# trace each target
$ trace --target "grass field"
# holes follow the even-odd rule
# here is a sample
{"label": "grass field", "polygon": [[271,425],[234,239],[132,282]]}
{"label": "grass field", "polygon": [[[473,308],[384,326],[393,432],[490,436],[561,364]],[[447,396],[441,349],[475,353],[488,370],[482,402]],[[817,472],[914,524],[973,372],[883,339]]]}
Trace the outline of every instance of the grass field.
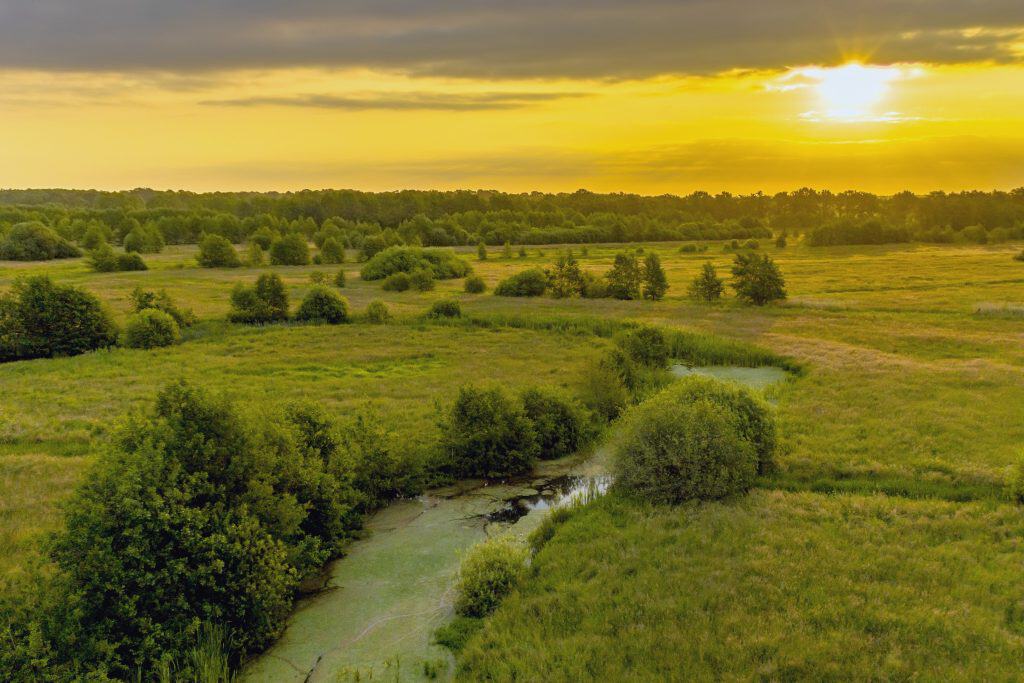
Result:
{"label": "grass field", "polygon": [[[700,305],[686,300],[686,286],[708,258],[726,275],[732,256],[715,243],[703,254],[678,253],[678,244],[644,245],[661,256],[672,289],[661,303],[596,300],[511,299],[461,293],[461,281],[442,282],[433,293],[389,293],[358,279],[359,264],[344,264],[349,283],[344,292],[357,314],[373,299],[383,299],[401,319],[396,325],[238,327],[224,323],[232,284],[255,279],[257,269],[211,270],[194,267],[195,247],[174,247],[147,259],[152,270],[140,273],[91,274],[80,260],[39,264],[0,263],[0,290],[20,274],[45,273],[96,292],[123,319],[133,287],[162,288],[201,318],[182,345],[158,351],[115,350],[78,357],[0,365],[0,576],[18,572],[38,549],[40,534],[58,523],[57,504],[74,485],[111,422],[151,400],[158,386],[181,376],[253,401],[311,398],[340,413],[369,403],[412,439],[432,439],[434,402],[448,400],[461,383],[489,379],[514,387],[535,383],[572,384],[581,366],[607,342],[592,335],[525,329],[432,325],[414,320],[435,299],[454,295],[471,315],[579,316],[652,322],[749,341],[801,362],[807,372],[773,390],[782,441],[779,472],[748,500],[698,509],[627,509],[606,503],[572,521],[539,558],[540,576],[506,604],[465,654],[470,677],[513,671],[594,671],[612,680],[654,651],[638,675],[682,679],[684,668],[667,669],[676,651],[695,678],[800,678],[819,670],[827,677],[909,678],[912,672],[951,672],[950,678],[1011,679],[1021,653],[1019,574],[1023,517],[1001,499],[1009,470],[1024,457],[1024,264],[1011,258],[1022,246],[767,247],[786,277],[790,299],[780,306]],[[528,259],[502,259],[497,248],[484,263],[465,253],[489,287],[516,269],[552,263],[559,249],[530,247]],[[317,269],[331,275],[338,266],[277,267],[297,303]],[[604,271],[624,244],[574,249],[585,269]],[[652,570],[670,567],[661,594],[651,591]],[[636,645],[607,652],[625,633]],[[568,663],[574,647],[587,654]],[[602,547],[622,561],[609,564]]]}

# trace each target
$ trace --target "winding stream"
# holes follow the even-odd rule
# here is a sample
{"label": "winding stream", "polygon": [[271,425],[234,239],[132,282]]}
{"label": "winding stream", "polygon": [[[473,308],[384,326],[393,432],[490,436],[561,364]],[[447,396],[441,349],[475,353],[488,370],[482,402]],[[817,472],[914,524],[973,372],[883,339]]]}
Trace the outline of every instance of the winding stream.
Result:
{"label": "winding stream", "polygon": [[[454,659],[446,649],[432,643],[433,632],[452,617],[453,585],[461,554],[489,535],[509,533],[526,536],[551,508],[594,487],[602,491],[610,484],[606,464],[611,449],[606,443],[587,455],[539,463],[531,478],[498,484],[474,480],[431,491],[415,499],[396,502],[372,516],[367,523],[368,537],[353,543],[345,556],[325,568],[323,585],[316,593],[299,601],[282,637],[267,651],[250,662],[242,672],[242,680],[254,683],[279,683],[313,681],[419,681],[428,678],[426,670],[437,671],[437,678],[449,679]],[[787,376],[780,368],[702,367],[673,366],[675,375],[703,374],[737,382],[759,391]]]}

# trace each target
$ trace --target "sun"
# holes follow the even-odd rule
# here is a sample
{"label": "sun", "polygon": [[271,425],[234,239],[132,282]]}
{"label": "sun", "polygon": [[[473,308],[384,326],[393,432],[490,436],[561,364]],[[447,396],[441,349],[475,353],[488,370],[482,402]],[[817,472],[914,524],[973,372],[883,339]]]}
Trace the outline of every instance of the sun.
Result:
{"label": "sun", "polygon": [[890,92],[893,83],[911,74],[905,69],[898,66],[867,65],[860,62],[850,62],[832,67],[811,66],[793,69],[780,78],[781,86],[777,89],[786,90],[806,89],[813,91],[818,101],[816,108],[801,115],[806,119],[857,122],[890,120],[894,113],[882,111],[882,106]]}

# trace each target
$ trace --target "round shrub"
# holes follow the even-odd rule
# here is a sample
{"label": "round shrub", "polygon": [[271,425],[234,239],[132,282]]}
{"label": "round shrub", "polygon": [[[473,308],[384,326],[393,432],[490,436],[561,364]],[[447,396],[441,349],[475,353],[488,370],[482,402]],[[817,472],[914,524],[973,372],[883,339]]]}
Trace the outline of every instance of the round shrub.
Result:
{"label": "round shrub", "polygon": [[340,264],[344,262],[345,258],[345,254],[344,249],[335,237],[328,237],[321,246],[319,255],[321,264]]}
{"label": "round shrub", "polygon": [[775,423],[769,407],[743,387],[735,384],[723,382],[709,377],[689,376],[675,383],[666,390],[669,395],[682,402],[705,400],[715,403],[733,412],[737,418],[741,435],[754,446],[757,456],[759,474],[769,474],[774,468],[775,462],[774,457],[777,445],[777,432]]}
{"label": "round shrub", "polygon": [[480,276],[473,275],[466,278],[464,285],[465,293],[476,294],[482,293],[486,291],[486,285],[484,281]]}
{"label": "round shrub", "polygon": [[475,476],[498,477],[524,473],[530,470],[538,452],[536,433],[522,406],[499,386],[481,387],[466,386],[461,388],[455,401],[441,418],[441,446],[450,463],[453,474],[465,477]]}
{"label": "round shrub", "polygon": [[109,228],[104,225],[97,224],[89,227],[83,235],[80,241],[80,245],[87,250],[92,250],[97,248],[104,244],[107,244],[111,237]]}
{"label": "round shrub", "polygon": [[630,359],[639,364],[647,367],[662,368],[667,367],[670,354],[670,349],[664,334],[659,328],[644,326],[620,333],[616,338],[616,344]]}
{"label": "round shrub", "polygon": [[249,286],[239,283],[231,293],[231,309],[228,319],[233,322],[260,324],[287,320],[289,303],[286,289],[280,277],[275,274],[263,274],[257,280],[255,286]]}
{"label": "round shrub", "polygon": [[126,252],[149,253],[158,253],[162,251],[165,245],[163,236],[159,229],[153,223],[147,223],[146,225],[133,228],[129,233],[125,235],[122,241],[122,245]]}
{"label": "round shrub", "polygon": [[455,609],[461,616],[482,617],[489,615],[514,588],[524,574],[528,550],[503,537],[485,541],[472,548],[463,560],[460,568]]}
{"label": "round shrub", "polygon": [[180,338],[180,329],[173,317],[160,310],[149,308],[138,312],[129,319],[126,325],[124,335],[124,345],[130,348],[141,349],[149,349],[174,345]]}
{"label": "round shrub", "polygon": [[738,419],[732,411],[709,400],[683,401],[669,392],[664,392],[635,407],[627,419],[623,435],[615,450],[613,464],[616,487],[631,495],[656,503],[677,503],[689,500],[712,500],[747,491],[753,484],[757,471],[757,454],[754,447],[742,434]]}
{"label": "round shrub", "polygon": [[249,236],[249,240],[251,243],[258,244],[263,251],[268,250],[272,244],[279,236],[277,232],[267,226],[264,226],[255,231]]}
{"label": "round shrub", "polygon": [[53,230],[38,222],[25,222],[16,224],[0,240],[0,260],[35,261],[77,257],[81,255],[81,251]]}
{"label": "round shrub", "polygon": [[544,295],[550,281],[545,271],[539,268],[531,268],[512,275],[498,283],[494,291],[494,295],[514,297],[531,297]]}
{"label": "round shrub", "polygon": [[421,268],[412,272],[409,276],[409,283],[411,288],[420,291],[432,291],[435,287],[435,280],[433,272],[430,268]]}
{"label": "round shrub", "polygon": [[376,324],[385,324],[391,320],[391,315],[387,306],[383,301],[375,300],[369,303],[366,310],[366,318],[368,322]]}
{"label": "round shrub", "polygon": [[344,270],[339,270],[336,275],[334,279],[334,285],[339,288],[344,288],[346,285],[346,276]]}
{"label": "round shrub", "polygon": [[414,271],[424,268],[430,269],[436,279],[451,279],[464,277],[471,272],[470,266],[451,251],[440,249],[428,249],[406,246],[393,246],[375,254],[361,269],[362,280],[379,280],[399,272],[410,274]]}
{"label": "round shrub", "polygon": [[457,318],[461,317],[461,307],[458,301],[451,300],[442,300],[433,303],[426,315],[429,318],[435,319],[446,318]]}
{"label": "round shrub", "polygon": [[232,268],[241,266],[241,261],[232,243],[226,238],[219,235],[209,234],[203,236],[199,244],[199,253],[197,259],[200,266],[209,268],[226,267]]}
{"label": "round shrub", "polygon": [[323,322],[329,324],[341,324],[349,321],[348,304],[346,300],[334,291],[322,286],[316,286],[309,291],[300,305],[295,315],[295,320],[307,322]]}
{"label": "round shrub", "polygon": [[140,254],[135,252],[127,253],[118,253],[105,243],[90,253],[87,263],[95,272],[111,272],[144,271],[148,269]]}
{"label": "round shrub", "polygon": [[533,424],[537,437],[540,459],[553,459],[576,453],[586,440],[588,420],[583,408],[575,401],[551,389],[533,387],[522,392],[521,398],[525,412]]}
{"label": "round shrub", "polygon": [[386,291],[393,291],[400,292],[407,291],[410,287],[410,279],[408,274],[404,272],[397,272],[386,277],[382,284],[382,289]]}
{"label": "round shrub", "polygon": [[310,261],[309,248],[305,238],[301,235],[296,233],[290,233],[275,240],[270,247],[270,264],[275,265],[308,265]]}
{"label": "round shrub", "polygon": [[117,342],[118,330],[107,310],[94,295],[72,286],[56,285],[48,276],[33,276],[16,280],[10,292],[0,295],[0,362],[7,361],[58,356],[71,356],[111,346]]}

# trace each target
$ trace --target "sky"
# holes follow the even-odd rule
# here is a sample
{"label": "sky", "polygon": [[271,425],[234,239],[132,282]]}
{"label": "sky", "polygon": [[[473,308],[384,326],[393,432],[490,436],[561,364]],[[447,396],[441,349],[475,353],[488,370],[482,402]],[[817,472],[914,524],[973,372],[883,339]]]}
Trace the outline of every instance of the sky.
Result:
{"label": "sky", "polygon": [[1014,188],[1024,185],[1024,1],[1007,0],[448,0],[0,0],[0,187],[65,187],[106,189],[273,190],[338,187],[369,190],[481,188],[514,191],[623,191],[643,194],[778,191],[805,187],[878,192]]}

